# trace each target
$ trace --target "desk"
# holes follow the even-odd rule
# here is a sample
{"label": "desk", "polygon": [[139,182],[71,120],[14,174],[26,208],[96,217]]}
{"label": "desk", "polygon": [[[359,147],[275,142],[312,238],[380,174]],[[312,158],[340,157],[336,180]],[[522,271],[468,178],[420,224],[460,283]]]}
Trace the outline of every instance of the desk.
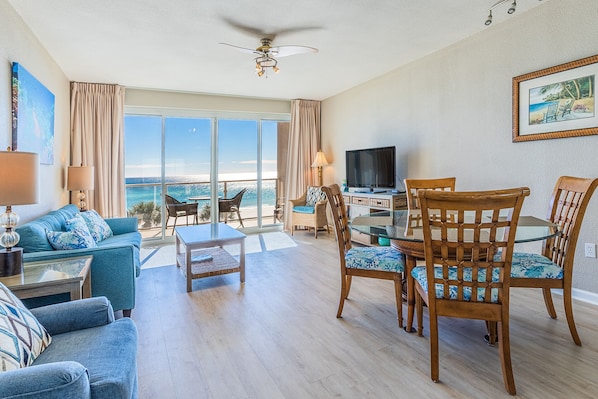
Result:
{"label": "desk", "polygon": [[24,263],[24,273],[12,276],[0,278],[0,281],[6,286],[20,299],[25,299],[57,294],[64,293],[70,293],[70,300],[75,300],[91,297],[91,284],[90,267],[93,256],[84,256],[72,258],[56,259],[47,261],[27,262]]}
{"label": "desk", "polygon": [[[415,292],[414,281],[411,277],[411,271],[416,265],[417,259],[424,259],[423,234],[420,210],[396,210],[391,212],[385,211],[363,216],[358,216],[350,221],[351,228],[356,231],[378,237],[390,238],[392,247],[404,254],[406,267],[405,274],[407,286],[407,295],[408,311],[407,324],[405,328],[406,332],[413,332],[413,317],[415,301]],[[538,241],[554,236],[559,232],[556,224],[531,216],[520,216],[516,233],[515,243]]]}

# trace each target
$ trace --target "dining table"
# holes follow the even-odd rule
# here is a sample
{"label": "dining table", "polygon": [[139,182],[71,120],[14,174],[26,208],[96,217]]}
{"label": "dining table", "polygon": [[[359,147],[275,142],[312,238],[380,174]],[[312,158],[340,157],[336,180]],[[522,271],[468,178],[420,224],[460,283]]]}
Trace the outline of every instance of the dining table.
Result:
{"label": "dining table", "polygon": [[[414,332],[413,323],[415,304],[415,283],[410,271],[416,266],[417,261],[425,259],[424,251],[422,218],[420,209],[403,209],[391,211],[382,211],[355,217],[350,220],[350,225],[353,230],[376,237],[389,239],[392,247],[404,254],[405,260],[404,287],[406,284],[406,293],[408,308],[407,322],[405,328],[407,332]],[[558,225],[546,220],[531,216],[521,215],[519,219],[516,232],[515,243],[523,243],[543,240],[558,235]]]}

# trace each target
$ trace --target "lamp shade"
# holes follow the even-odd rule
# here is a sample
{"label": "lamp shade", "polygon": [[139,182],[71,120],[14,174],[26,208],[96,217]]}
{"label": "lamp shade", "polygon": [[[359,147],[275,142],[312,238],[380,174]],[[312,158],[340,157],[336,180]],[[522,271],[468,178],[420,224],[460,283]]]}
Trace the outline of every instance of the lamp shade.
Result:
{"label": "lamp shade", "polygon": [[71,191],[82,190],[94,190],[94,166],[69,166],[67,173],[67,190]]}
{"label": "lamp shade", "polygon": [[0,189],[0,205],[5,206],[33,204],[39,202],[39,184],[38,180],[39,170],[39,158],[37,153],[10,151],[0,151],[0,183],[2,186]]}
{"label": "lamp shade", "polygon": [[324,154],[322,151],[318,151],[315,159],[311,166],[312,167],[321,167],[329,165],[329,164],[326,159]]}

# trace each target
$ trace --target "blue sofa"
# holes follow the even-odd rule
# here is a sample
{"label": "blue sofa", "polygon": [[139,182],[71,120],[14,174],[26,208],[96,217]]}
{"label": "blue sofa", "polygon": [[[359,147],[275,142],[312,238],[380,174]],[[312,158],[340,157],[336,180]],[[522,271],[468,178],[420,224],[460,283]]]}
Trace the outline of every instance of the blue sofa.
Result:
{"label": "blue sofa", "polygon": [[112,307],[106,297],[99,297],[34,308],[31,312],[52,337],[52,342],[35,360],[32,365],[20,369],[0,372],[0,398],[90,398],[97,399],[138,398],[137,347],[137,330],[132,318],[122,318],[115,321]]}
{"label": "blue sofa", "polygon": [[[115,311],[122,310],[125,316],[129,316],[135,305],[135,279],[140,273],[140,255],[141,235],[137,229],[138,223],[137,218],[109,218],[105,220],[113,232],[113,236],[97,243],[97,248],[92,248],[69,250],[54,250],[47,239],[46,231],[66,231],[65,222],[79,212],[79,208],[72,203],[49,213],[16,228],[20,236],[19,246],[24,250],[24,261],[46,261],[54,259],[92,255],[91,278],[92,296],[104,296],[108,298]],[[69,299],[65,296],[64,298],[44,298],[22,301],[30,308]]]}

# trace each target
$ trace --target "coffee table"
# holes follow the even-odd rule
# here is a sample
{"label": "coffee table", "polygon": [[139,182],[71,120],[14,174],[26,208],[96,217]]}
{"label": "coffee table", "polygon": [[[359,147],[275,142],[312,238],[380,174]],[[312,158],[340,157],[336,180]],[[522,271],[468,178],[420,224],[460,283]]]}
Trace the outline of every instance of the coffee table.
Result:
{"label": "coffee table", "polygon": [[0,278],[0,281],[12,291],[15,295],[21,299],[25,299],[57,294],[64,293],[70,293],[70,300],[75,300],[91,297],[91,286],[90,267],[93,256],[83,256],[79,257],[56,259],[46,261],[24,262],[24,272],[16,275]]}
{"label": "coffee table", "polygon": [[[192,280],[199,278],[225,274],[239,272],[241,284],[245,281],[245,241],[246,235],[223,223],[217,223],[180,227],[176,227],[176,266],[180,267],[186,278],[188,292],[192,292]],[[240,244],[240,253],[238,261],[221,246]]]}

